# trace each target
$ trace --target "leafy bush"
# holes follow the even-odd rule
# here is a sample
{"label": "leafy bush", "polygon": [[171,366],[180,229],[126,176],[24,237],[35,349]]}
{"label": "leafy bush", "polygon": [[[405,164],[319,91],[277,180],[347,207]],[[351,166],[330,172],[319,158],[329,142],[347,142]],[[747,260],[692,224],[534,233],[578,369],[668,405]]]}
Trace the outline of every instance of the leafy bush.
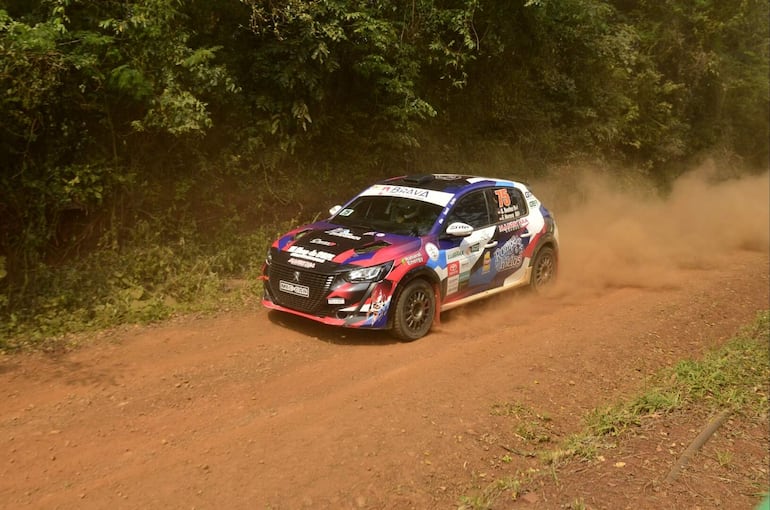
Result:
{"label": "leafy bush", "polygon": [[9,303],[5,295],[0,295],[0,349],[10,350],[38,346],[69,334],[104,328],[127,323],[146,323],[164,319],[175,313],[209,311],[222,308],[247,306],[257,301],[261,291],[259,277],[270,235],[261,230],[245,234],[230,232],[223,233],[213,242],[205,243],[200,239],[181,239],[173,244],[164,244],[149,223],[140,223],[128,248],[121,250],[98,250],[80,260],[57,267],[39,265],[36,272],[34,293],[27,292],[23,303]]}

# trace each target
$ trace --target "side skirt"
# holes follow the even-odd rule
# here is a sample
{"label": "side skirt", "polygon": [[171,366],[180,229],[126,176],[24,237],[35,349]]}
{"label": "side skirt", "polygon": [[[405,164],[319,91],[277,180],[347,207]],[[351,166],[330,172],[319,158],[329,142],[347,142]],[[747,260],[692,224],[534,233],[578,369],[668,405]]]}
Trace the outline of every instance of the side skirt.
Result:
{"label": "side skirt", "polygon": [[486,298],[492,295],[498,294],[515,288],[523,287],[530,281],[531,275],[531,268],[527,266],[527,271],[525,277],[518,281],[523,282],[527,282],[514,285],[504,286],[482,292],[445,304],[440,307],[440,312],[444,312],[468,303]]}

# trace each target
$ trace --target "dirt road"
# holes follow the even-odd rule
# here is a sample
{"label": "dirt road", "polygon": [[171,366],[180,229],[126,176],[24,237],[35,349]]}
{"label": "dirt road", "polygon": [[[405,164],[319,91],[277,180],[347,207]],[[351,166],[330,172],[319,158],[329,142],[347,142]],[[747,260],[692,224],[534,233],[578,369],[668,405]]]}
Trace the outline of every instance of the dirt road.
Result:
{"label": "dirt road", "polygon": [[[491,411],[495,405],[514,403],[548,416],[552,434],[561,437],[579,429],[586,411],[637,392],[655,370],[719,344],[768,305],[767,176],[736,189],[703,185],[703,193],[736,194],[728,204],[729,222],[708,217],[699,231],[700,218],[682,218],[676,190],[668,201],[618,209],[607,224],[593,230],[594,248],[581,247],[590,207],[562,214],[563,268],[558,286],[540,297],[521,291],[447,314],[429,336],[413,343],[395,343],[386,333],[339,330],[260,310],[120,331],[84,348],[57,356],[27,355],[0,357],[0,508],[453,508],[476,487],[532,466],[533,459],[505,457],[501,446],[513,436],[508,423]],[[664,478],[676,456],[652,468],[628,462],[622,489],[611,485],[581,485],[579,476],[556,489],[544,487],[526,499],[500,501],[494,508],[563,508],[578,496],[593,508],[666,507],[674,500],[697,507],[698,497],[648,489],[655,480]],[[721,502],[723,508],[748,508],[754,495],[738,494]],[[757,209],[742,213],[749,193],[761,186]],[[700,193],[690,185],[681,191],[689,200]],[[690,247],[675,244],[686,237]]]}

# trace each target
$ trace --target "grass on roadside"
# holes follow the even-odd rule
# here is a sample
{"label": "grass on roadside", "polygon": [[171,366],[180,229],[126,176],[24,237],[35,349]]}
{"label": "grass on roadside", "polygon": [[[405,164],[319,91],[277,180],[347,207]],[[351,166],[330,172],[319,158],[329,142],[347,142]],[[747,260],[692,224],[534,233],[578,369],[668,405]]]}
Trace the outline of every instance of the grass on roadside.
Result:
{"label": "grass on roadside", "polygon": [[[494,481],[482,488],[476,482],[474,495],[461,497],[458,510],[481,510],[493,508],[496,499],[502,496],[515,499],[533,485],[538,476],[552,476],[555,471],[574,460],[595,460],[603,450],[615,447],[622,437],[645,423],[675,412],[689,412],[707,415],[726,410],[743,416],[749,421],[759,421],[767,418],[770,374],[770,311],[763,311],[734,337],[720,348],[707,352],[701,360],[683,360],[653,376],[644,392],[629,400],[598,408],[587,414],[582,431],[569,436],[553,448],[535,438],[528,438],[529,446],[543,465],[541,470],[532,470]],[[492,414],[515,417],[530,424],[538,414],[517,403],[493,404]],[[719,462],[731,462],[730,452],[721,452]],[[582,502],[576,501],[572,508],[582,508]]]}
{"label": "grass on roadside", "polygon": [[59,349],[70,344],[69,339],[79,333],[101,330],[123,324],[150,323],[166,319],[176,314],[209,312],[242,308],[256,302],[261,295],[260,275],[265,253],[274,233],[260,230],[248,234],[222,232],[213,240],[180,235],[174,244],[160,238],[157,229],[148,224],[140,224],[134,233],[134,239],[122,249],[102,249],[62,267],[40,266],[35,275],[35,291],[12,306],[0,307],[0,352],[36,349]]}

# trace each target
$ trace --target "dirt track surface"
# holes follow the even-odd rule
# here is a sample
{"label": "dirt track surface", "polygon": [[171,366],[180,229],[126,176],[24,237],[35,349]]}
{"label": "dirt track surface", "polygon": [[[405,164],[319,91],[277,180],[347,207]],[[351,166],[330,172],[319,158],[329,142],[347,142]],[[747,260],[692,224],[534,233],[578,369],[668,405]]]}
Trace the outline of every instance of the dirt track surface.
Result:
{"label": "dirt track surface", "polygon": [[[543,296],[519,291],[447,314],[429,336],[412,343],[396,343],[386,334],[335,329],[263,310],[176,321],[157,327],[128,329],[61,356],[29,355],[0,357],[0,508],[457,508],[459,499],[487,483],[533,467],[533,458],[502,458],[514,437],[510,423],[490,412],[494,405],[516,403],[549,416],[553,436],[563,437],[580,429],[586,411],[637,393],[650,374],[681,359],[699,357],[705,349],[721,344],[768,305],[767,215],[754,217],[750,230],[716,249],[674,250],[667,238],[656,253],[629,248],[609,223],[598,269],[573,233],[585,219],[569,212],[562,223],[563,269],[559,285]],[[699,416],[693,423],[679,424],[685,435],[674,439],[655,432],[644,443],[649,457],[609,451],[605,466],[620,466],[612,455],[622,455],[624,469],[566,474],[561,482],[542,486],[516,501],[502,497],[493,508],[564,508],[579,497],[590,508],[712,508],[749,508],[757,497],[715,477],[694,488],[690,477],[671,487],[659,483],[703,423]],[[767,482],[767,444],[735,440],[734,464]],[[645,237],[666,239],[671,229],[660,224],[648,229],[646,221],[617,228],[651,250]],[[670,211],[671,201],[647,209],[647,215]],[[689,224],[684,231],[707,243]],[[633,215],[617,219],[633,223]]]}

